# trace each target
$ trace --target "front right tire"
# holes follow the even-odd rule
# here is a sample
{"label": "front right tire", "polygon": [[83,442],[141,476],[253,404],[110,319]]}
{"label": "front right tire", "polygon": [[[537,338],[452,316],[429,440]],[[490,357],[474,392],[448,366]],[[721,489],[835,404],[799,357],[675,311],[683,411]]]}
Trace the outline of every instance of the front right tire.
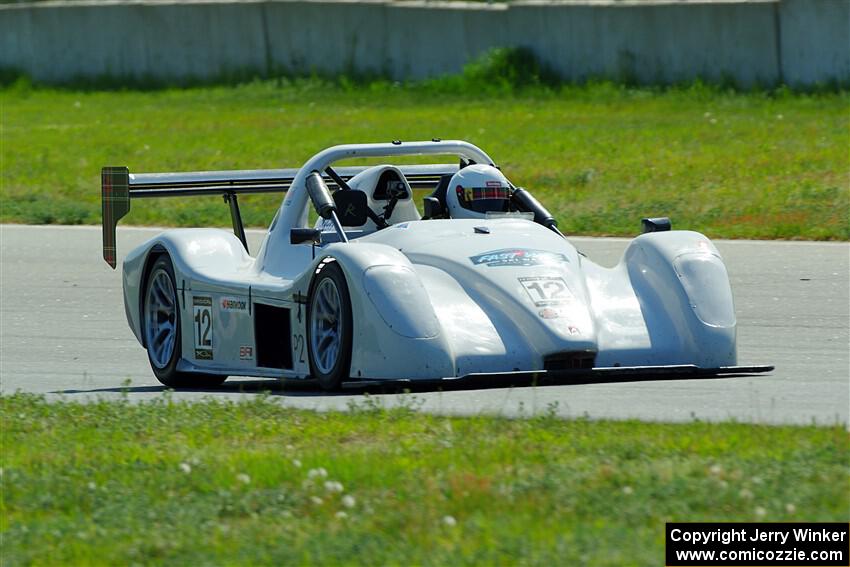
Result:
{"label": "front right tire", "polygon": [[163,385],[173,388],[192,388],[215,387],[221,385],[228,376],[181,372],[177,370],[177,364],[181,357],[181,328],[180,311],[173,267],[169,257],[164,254],[157,257],[149,271],[144,290],[142,312],[143,336],[152,370],[157,378]]}
{"label": "front right tire", "polygon": [[348,379],[350,374],[353,329],[351,303],[347,284],[342,270],[336,262],[326,263],[312,284],[307,313],[307,334],[308,354],[311,376],[316,379],[324,390],[331,391],[339,389],[343,380]]}

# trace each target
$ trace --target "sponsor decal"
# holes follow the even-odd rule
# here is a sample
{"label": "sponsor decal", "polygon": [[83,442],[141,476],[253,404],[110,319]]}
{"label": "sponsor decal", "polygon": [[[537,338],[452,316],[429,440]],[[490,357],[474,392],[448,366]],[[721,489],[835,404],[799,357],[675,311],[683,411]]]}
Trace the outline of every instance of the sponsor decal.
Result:
{"label": "sponsor decal", "polygon": [[518,266],[554,265],[568,261],[567,257],[562,254],[539,250],[529,249],[518,248],[514,249],[503,249],[486,252],[469,258],[474,265],[485,265],[489,267]]}
{"label": "sponsor decal", "polygon": [[548,319],[555,319],[561,316],[559,310],[547,307],[539,311],[538,313],[541,318]]}
{"label": "sponsor decal", "polygon": [[201,360],[213,360],[213,330],[212,307],[212,298],[209,296],[193,296],[193,314],[194,350],[195,358]]}
{"label": "sponsor decal", "polygon": [[239,360],[254,360],[254,355],[253,346],[244,345],[239,347]]}
{"label": "sponsor decal", "polygon": [[534,304],[538,307],[554,306],[572,302],[575,298],[563,278],[559,277],[545,276],[537,276],[533,277],[520,277],[518,280],[525,290]]}
{"label": "sponsor decal", "polygon": [[220,306],[221,310],[226,311],[247,311],[248,307],[247,300],[242,298],[232,297],[222,297],[220,301]]}
{"label": "sponsor decal", "polygon": [[[541,318],[549,320],[562,318],[567,316],[565,309],[554,307],[546,307],[538,311],[538,314]],[[567,330],[570,335],[580,335],[580,329],[574,325],[567,325]]]}
{"label": "sponsor decal", "polygon": [[394,225],[394,228],[401,229],[408,229],[409,227],[409,223],[405,222],[400,224]]}
{"label": "sponsor decal", "polygon": [[[559,319],[567,316],[566,310],[558,307],[545,307],[536,313],[543,319]],[[574,325],[567,325],[567,331],[572,335],[581,335],[581,330]]]}
{"label": "sponsor decal", "polygon": [[194,353],[196,359],[201,360],[213,360],[213,355],[212,350],[206,349],[195,349]]}

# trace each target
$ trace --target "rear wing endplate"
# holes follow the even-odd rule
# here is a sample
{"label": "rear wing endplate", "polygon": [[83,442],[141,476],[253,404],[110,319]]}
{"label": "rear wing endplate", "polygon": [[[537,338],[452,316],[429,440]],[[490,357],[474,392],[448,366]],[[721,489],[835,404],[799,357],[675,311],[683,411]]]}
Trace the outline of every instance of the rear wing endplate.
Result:
{"label": "rear wing endplate", "polygon": [[116,229],[118,221],[129,212],[130,207],[129,184],[129,171],[127,167],[104,167],[101,173],[102,201],[103,259],[114,269],[116,265],[117,259],[116,242]]}
{"label": "rear wing endplate", "polygon": [[[230,208],[234,234],[239,238],[247,251],[247,244],[238,203],[238,194],[281,193],[289,189],[299,169],[217,171],[209,172],[131,174],[128,167],[102,167],[101,177],[102,203],[103,258],[113,268],[117,266],[116,230],[118,222],[129,212],[131,199],[188,196],[221,195]],[[399,168],[413,189],[432,189],[437,186],[442,176],[454,174],[458,169],[458,165],[453,164],[402,165]],[[365,170],[367,166],[338,167],[335,171],[345,182]],[[324,176],[328,185],[334,189],[338,186],[326,172]]]}

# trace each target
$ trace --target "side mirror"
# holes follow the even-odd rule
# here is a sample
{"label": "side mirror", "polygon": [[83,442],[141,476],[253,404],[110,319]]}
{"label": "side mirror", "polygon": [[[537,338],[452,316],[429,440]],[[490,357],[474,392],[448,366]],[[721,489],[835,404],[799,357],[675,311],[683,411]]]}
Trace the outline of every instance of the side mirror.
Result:
{"label": "side mirror", "polygon": [[368,200],[365,192],[353,190],[342,190],[336,192],[332,197],[339,215],[340,221],[343,226],[361,226],[365,224],[368,218]]}
{"label": "side mirror", "polygon": [[655,218],[643,218],[641,222],[642,224],[642,233],[670,231],[672,227],[670,219],[667,217],[657,217]]}
{"label": "side mirror", "polygon": [[308,175],[305,181],[306,189],[318,215],[325,219],[330,219],[335,210],[335,206],[329,190],[323,178],[318,172],[314,171]]}

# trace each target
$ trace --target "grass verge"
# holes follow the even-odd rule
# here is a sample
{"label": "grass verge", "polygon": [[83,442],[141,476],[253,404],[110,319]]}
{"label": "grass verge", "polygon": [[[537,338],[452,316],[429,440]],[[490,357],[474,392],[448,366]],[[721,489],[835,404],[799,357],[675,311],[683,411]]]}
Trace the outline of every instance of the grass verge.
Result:
{"label": "grass verge", "polygon": [[519,420],[493,417],[443,417],[417,413],[415,397],[388,411],[369,397],[350,413],[319,413],[290,409],[262,397],[240,403],[171,401],[167,396],[151,402],[50,403],[33,395],[17,394],[0,398],[2,421],[2,553],[4,565],[36,564],[403,564],[656,565],[662,562],[664,521],[845,521],[850,490],[847,481],[850,440],[842,427],[784,427],[695,423],[677,425],[557,419],[548,414]]}
{"label": "grass verge", "polygon": [[[738,93],[700,84],[663,90],[602,84],[562,86],[547,84],[543,70],[530,76],[500,73],[480,61],[461,75],[406,86],[383,81],[360,83],[316,79],[264,81],[235,86],[141,91],[53,90],[18,82],[0,91],[0,221],[30,223],[100,223],[99,170],[102,165],[128,165],[133,172],[285,167],[298,166],[320,149],[339,143],[429,139],[433,137],[467,139],[487,150],[515,183],[530,189],[555,213],[565,234],[635,235],[642,216],[670,215],[675,227],[701,231],[712,237],[849,240],[850,236],[850,97],[846,92],[795,94],[785,91]],[[128,224],[229,226],[227,209],[217,197],[134,201]],[[245,198],[243,213],[249,226],[267,227],[280,200],[275,196]]]}

